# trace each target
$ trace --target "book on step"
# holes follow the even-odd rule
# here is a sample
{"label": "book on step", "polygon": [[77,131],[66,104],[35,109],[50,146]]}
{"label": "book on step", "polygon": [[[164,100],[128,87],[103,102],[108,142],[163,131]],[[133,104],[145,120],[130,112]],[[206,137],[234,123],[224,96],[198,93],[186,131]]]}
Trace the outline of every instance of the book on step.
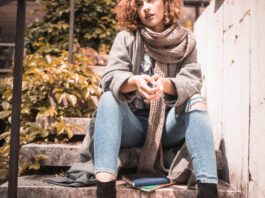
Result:
{"label": "book on step", "polygon": [[163,184],[155,185],[145,186],[139,187],[140,190],[146,192],[152,192],[158,189],[168,187],[173,185],[177,182],[170,182],[172,183]]}
{"label": "book on step", "polygon": [[149,186],[154,185],[167,184],[171,183],[169,178],[161,176],[152,176],[134,175],[123,175],[122,178],[122,180],[133,187]]}

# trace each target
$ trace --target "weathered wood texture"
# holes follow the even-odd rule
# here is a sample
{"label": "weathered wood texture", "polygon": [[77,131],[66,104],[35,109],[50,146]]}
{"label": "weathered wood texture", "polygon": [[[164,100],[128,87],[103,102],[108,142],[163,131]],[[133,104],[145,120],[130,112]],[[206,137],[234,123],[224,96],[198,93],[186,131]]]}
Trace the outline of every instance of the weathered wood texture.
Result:
{"label": "weathered wood texture", "polygon": [[265,161],[260,155],[264,139],[265,93],[264,88],[265,82],[264,78],[265,74],[265,69],[262,59],[265,53],[264,25],[261,25],[264,18],[265,1],[260,0],[239,2],[235,0],[214,0],[195,24],[195,33],[197,37],[198,59],[202,66],[205,77],[205,81],[204,92],[207,98],[209,114],[213,125],[216,146],[218,146],[220,138],[223,138],[222,148],[225,150],[227,159],[227,167],[226,172],[227,176],[222,176],[234,187],[238,189],[243,193],[243,197],[265,197],[265,172],[264,174]]}

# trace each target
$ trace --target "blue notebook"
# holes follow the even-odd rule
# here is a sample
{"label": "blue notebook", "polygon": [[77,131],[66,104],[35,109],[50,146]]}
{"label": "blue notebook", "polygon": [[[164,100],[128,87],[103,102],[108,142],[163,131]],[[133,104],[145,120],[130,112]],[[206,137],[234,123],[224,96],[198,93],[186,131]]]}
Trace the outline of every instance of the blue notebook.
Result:
{"label": "blue notebook", "polygon": [[125,182],[129,184],[133,187],[137,187],[146,186],[155,185],[166,184],[170,183],[170,179],[166,178],[168,177],[156,176],[150,176],[132,175],[123,175],[122,178]]}

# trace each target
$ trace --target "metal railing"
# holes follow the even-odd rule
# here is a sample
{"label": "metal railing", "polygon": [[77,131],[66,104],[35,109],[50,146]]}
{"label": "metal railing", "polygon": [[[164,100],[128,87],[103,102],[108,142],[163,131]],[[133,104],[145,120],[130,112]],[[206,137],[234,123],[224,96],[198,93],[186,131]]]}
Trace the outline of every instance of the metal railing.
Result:
{"label": "metal railing", "polygon": [[[15,58],[14,62],[13,81],[13,96],[17,96],[12,98],[12,104],[11,127],[11,131],[10,150],[9,167],[8,190],[8,198],[17,198],[17,191],[18,169],[19,142],[20,123],[21,105],[22,82],[23,64],[24,44],[24,40],[26,12],[26,0],[17,0],[17,5],[16,28],[16,32],[20,32],[16,34],[15,43]],[[0,2],[0,6],[4,5],[12,1],[10,0],[3,0]]]}

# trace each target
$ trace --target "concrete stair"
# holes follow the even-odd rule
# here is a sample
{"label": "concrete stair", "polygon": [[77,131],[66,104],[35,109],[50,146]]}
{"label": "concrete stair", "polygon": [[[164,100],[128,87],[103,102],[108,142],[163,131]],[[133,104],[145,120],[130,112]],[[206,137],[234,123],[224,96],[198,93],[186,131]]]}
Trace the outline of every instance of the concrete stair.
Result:
{"label": "concrete stair", "polygon": [[[82,139],[88,131],[88,126],[91,119],[87,118],[82,118],[78,119],[74,118],[65,118],[66,122],[80,125],[85,129],[84,132],[75,130],[74,133],[73,142],[57,144],[45,143],[33,143],[22,146],[21,150],[22,156],[21,160],[26,161],[39,154],[44,154],[50,157],[46,160],[41,162],[41,170],[36,172],[32,175],[23,176],[18,178],[18,198],[70,198],[74,197],[83,198],[83,197],[90,198],[96,197],[95,193],[96,191],[96,186],[79,188],[63,187],[43,182],[44,179],[58,177],[57,174],[49,170],[62,168],[69,167],[75,162],[78,162],[80,158],[79,151]],[[123,181],[119,180],[117,183],[117,198],[135,198],[139,197],[144,198],[168,198],[172,197],[185,198],[195,198],[197,191],[195,190],[190,190],[185,186],[181,186],[175,185],[170,187],[157,190],[151,193],[146,193],[136,189],[132,189],[125,186]],[[240,193],[222,182],[219,186],[219,192],[220,198],[241,198]],[[6,182],[0,186],[0,198],[7,198],[7,191],[8,183]],[[104,67],[91,67],[97,73],[102,74]],[[43,168],[47,171],[45,173],[41,172]],[[43,122],[39,118],[36,122]]]}
{"label": "concrete stair", "polygon": [[21,160],[22,162],[26,162],[34,156],[41,154],[47,155],[49,157],[47,160],[43,160],[40,162],[41,166],[58,166],[56,167],[70,166],[74,163],[80,161],[80,156],[78,155],[81,144],[81,142],[75,142],[77,143],[57,144],[37,144],[33,143],[22,146],[21,151],[22,156]]}
{"label": "concrete stair", "polygon": [[[56,177],[53,175],[35,175],[29,176],[19,177],[18,182],[18,198],[37,198],[35,197],[43,198],[78,198],[91,198],[96,197],[96,190],[95,186],[78,188],[63,187],[43,182],[43,180],[47,178],[51,178]],[[197,191],[187,189],[186,186],[174,185],[174,186],[156,190],[155,192],[149,193],[143,192],[139,190],[126,187],[122,181],[117,181],[117,198],[172,198],[176,197],[179,198],[195,198]],[[229,187],[223,184],[219,184],[219,198],[241,198],[240,193]],[[6,183],[1,186],[0,191],[0,198],[7,198],[6,191],[7,193],[7,185]]]}

